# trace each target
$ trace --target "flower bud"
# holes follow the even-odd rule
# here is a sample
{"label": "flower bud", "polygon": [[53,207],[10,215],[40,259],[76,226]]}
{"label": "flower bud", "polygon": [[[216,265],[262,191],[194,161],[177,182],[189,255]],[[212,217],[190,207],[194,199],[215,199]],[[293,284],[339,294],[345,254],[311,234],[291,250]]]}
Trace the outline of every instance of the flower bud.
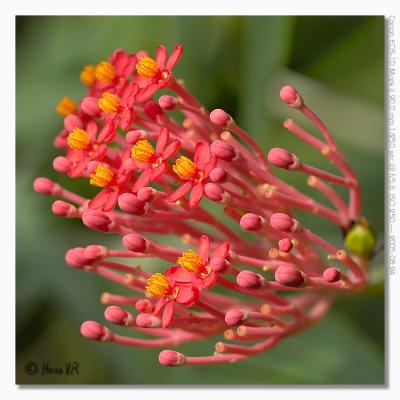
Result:
{"label": "flower bud", "polygon": [[156,192],[156,190],[150,187],[143,187],[139,189],[137,193],[137,199],[142,202],[146,203],[151,201],[153,199]]}
{"label": "flower bud", "polygon": [[227,325],[232,326],[237,325],[244,322],[249,319],[249,314],[243,310],[235,309],[236,310],[231,310],[226,313],[225,317],[225,321]]}
{"label": "flower bud", "polygon": [[222,160],[229,161],[230,161],[234,160],[237,156],[237,152],[232,145],[222,140],[216,140],[211,143],[210,149],[211,153],[217,157]]}
{"label": "flower bud", "polygon": [[184,355],[178,352],[170,350],[163,350],[159,355],[159,363],[165,366],[169,366],[174,367],[183,365],[185,363],[186,359]]}
{"label": "flower bud", "polygon": [[164,112],[163,111],[161,107],[156,103],[150,100],[151,101],[147,101],[144,106],[144,111],[146,115],[150,118],[154,120],[159,116],[163,115]]}
{"label": "flower bud", "polygon": [[211,122],[220,127],[225,129],[229,127],[233,121],[231,116],[223,110],[221,109],[214,109],[210,114],[210,118]]}
{"label": "flower bud", "polygon": [[45,195],[50,195],[54,196],[59,195],[61,191],[61,187],[57,184],[49,179],[43,177],[39,177],[34,180],[33,185],[34,190],[38,193]]}
{"label": "flower bud", "polygon": [[226,272],[230,265],[229,261],[222,257],[212,257],[210,261],[210,266],[213,271],[220,273],[224,273]]}
{"label": "flower bud", "polygon": [[111,340],[112,334],[110,330],[102,325],[95,321],[85,321],[81,326],[80,331],[83,336],[89,339],[99,341],[107,341]]}
{"label": "flower bud", "polygon": [[90,262],[85,255],[85,249],[81,247],[76,247],[78,248],[72,248],[67,251],[65,255],[65,260],[67,264],[68,265],[73,268],[77,268],[79,269],[83,268],[88,265],[90,265]]}
{"label": "flower bud", "polygon": [[299,168],[301,164],[300,160],[296,156],[284,149],[280,148],[272,148],[268,154],[268,161],[275,166],[281,168],[293,170]]}
{"label": "flower bud", "polygon": [[242,229],[249,231],[257,231],[261,229],[264,221],[264,219],[260,216],[256,214],[250,213],[246,213],[248,214],[243,215],[240,220],[240,225]]}
{"label": "flower bud", "polygon": [[80,107],[83,112],[89,116],[93,117],[97,117],[101,114],[101,110],[98,106],[98,102],[96,98],[87,96],[89,97],[87,97],[83,98],[80,104]]}
{"label": "flower bud", "polygon": [[82,220],[85,225],[91,229],[100,231],[105,232],[109,232],[113,224],[112,220],[104,213],[98,210],[86,209],[82,215]]}
{"label": "flower bud", "polygon": [[123,246],[129,250],[133,252],[136,252],[141,253],[145,252],[149,245],[149,243],[147,239],[142,236],[138,234],[132,233],[133,234],[128,234],[123,237]]}
{"label": "flower bud", "polygon": [[136,310],[142,313],[151,313],[154,307],[153,303],[150,300],[146,299],[139,299],[135,304],[135,306]]}
{"label": "flower bud", "polygon": [[289,238],[285,238],[280,240],[279,239],[278,245],[279,251],[285,252],[286,253],[290,252],[293,247],[293,243],[291,239]]}
{"label": "flower bud", "polygon": [[218,167],[211,170],[210,175],[210,180],[215,183],[222,183],[226,181],[227,177],[227,172],[222,168]]}
{"label": "flower bud", "polygon": [[298,93],[294,87],[286,85],[288,86],[283,86],[280,91],[280,96],[283,102],[289,107],[299,109],[303,104],[303,100],[301,96]]}
{"label": "flower bud", "polygon": [[141,130],[132,130],[128,132],[127,133],[125,139],[128,144],[134,144],[139,140],[145,137],[146,135],[145,131]]}
{"label": "flower bud", "polygon": [[279,231],[286,232],[293,232],[299,227],[299,223],[294,219],[288,215],[283,213],[274,213],[270,218],[270,225],[275,229]]}
{"label": "flower bud", "polygon": [[61,200],[56,200],[52,205],[52,211],[55,215],[68,218],[74,217],[78,216],[78,211],[76,207],[71,204]]}
{"label": "flower bud", "polygon": [[304,283],[305,279],[305,275],[300,271],[292,267],[288,266],[279,266],[275,272],[275,280],[279,283],[286,286],[294,287],[298,287]]}
{"label": "flower bud", "polygon": [[159,104],[162,109],[167,110],[172,110],[176,107],[177,101],[177,99],[173,96],[168,95],[164,95],[159,98]]}
{"label": "flower bud", "polygon": [[119,325],[127,325],[132,323],[133,319],[133,318],[130,313],[129,313],[121,307],[117,306],[110,306],[105,309],[104,314],[105,319],[109,322]]}
{"label": "flower bud", "polygon": [[142,327],[149,328],[153,328],[161,326],[161,319],[149,313],[141,313],[136,316],[136,322],[137,326]]}
{"label": "flower bud", "polygon": [[80,118],[74,114],[70,114],[64,118],[64,126],[67,131],[70,132],[75,128],[78,128],[83,129],[83,124]]}
{"label": "flower bud", "polygon": [[225,197],[225,193],[223,189],[217,184],[213,183],[207,183],[204,187],[204,192],[207,198],[208,198],[213,201],[217,202],[221,202],[223,201]]}
{"label": "flower bud", "polygon": [[62,156],[57,156],[53,161],[53,167],[57,172],[65,174],[66,173],[68,173],[72,165],[71,161],[67,158]]}
{"label": "flower bud", "polygon": [[265,279],[259,274],[248,270],[243,270],[237,275],[236,280],[238,286],[245,289],[257,289],[261,288],[264,284],[265,283]]}
{"label": "flower bud", "polygon": [[329,267],[331,268],[327,268],[323,273],[323,276],[324,280],[330,283],[333,283],[339,281],[341,278],[341,271],[338,269],[333,267]]}
{"label": "flower bud", "polygon": [[131,214],[138,215],[143,215],[145,212],[144,206],[145,204],[137,199],[137,196],[132,193],[124,193],[118,197],[118,204],[122,211],[124,211]]}

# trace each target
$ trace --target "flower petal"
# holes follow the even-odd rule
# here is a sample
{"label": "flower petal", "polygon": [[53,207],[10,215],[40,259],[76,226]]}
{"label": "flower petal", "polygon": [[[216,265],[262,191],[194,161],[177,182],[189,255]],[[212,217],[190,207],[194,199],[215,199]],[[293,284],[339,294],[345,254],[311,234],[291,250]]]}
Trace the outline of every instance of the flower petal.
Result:
{"label": "flower petal", "polygon": [[198,183],[193,186],[189,199],[189,206],[192,208],[196,208],[199,204],[203,196],[204,192],[204,187],[202,183]]}
{"label": "flower petal", "polygon": [[199,250],[199,255],[202,260],[203,264],[209,263],[208,262],[208,257],[210,245],[210,242],[208,236],[204,235],[201,235],[199,241],[198,252]]}
{"label": "flower petal", "polygon": [[174,284],[176,282],[181,283],[189,283],[193,280],[194,276],[194,274],[190,272],[179,266],[172,266],[168,268],[169,269],[165,272],[165,276],[173,281]]}
{"label": "flower petal", "polygon": [[164,162],[162,162],[159,166],[151,170],[151,180],[153,181],[157,181],[164,173],[167,167],[166,163]]}
{"label": "flower petal", "polygon": [[183,52],[183,46],[179,44],[177,44],[171,54],[167,62],[165,69],[169,71],[171,71],[177,63],[181,57]]}
{"label": "flower petal", "polygon": [[158,69],[163,70],[165,69],[165,67],[167,60],[167,51],[165,47],[161,45],[158,45],[156,51],[156,60]]}
{"label": "flower petal", "polygon": [[191,181],[187,181],[171,194],[167,197],[167,200],[174,202],[185,196],[188,191],[192,188],[193,184],[193,182]]}
{"label": "flower petal", "polygon": [[217,280],[217,274],[213,271],[211,271],[208,276],[202,279],[202,283],[204,288],[208,289],[214,286]]}
{"label": "flower petal", "polygon": [[189,306],[193,305],[193,303],[197,301],[199,296],[199,290],[194,287],[190,285],[180,285],[178,294],[176,298],[176,302],[184,305]]}
{"label": "flower petal", "polygon": [[194,159],[194,164],[195,162],[197,168],[199,169],[203,169],[204,165],[210,158],[210,150],[209,145],[203,142],[199,142],[201,143],[197,143],[195,150]]}
{"label": "flower petal", "polygon": [[163,152],[169,139],[169,133],[168,129],[164,128],[161,128],[160,133],[157,140],[156,148],[155,152],[157,156],[162,155]]}
{"label": "flower petal", "polygon": [[174,156],[178,150],[180,146],[180,141],[176,140],[174,141],[173,141],[167,146],[163,152],[162,156],[164,160],[168,159],[170,157]]}
{"label": "flower petal", "polygon": [[164,309],[162,319],[162,327],[164,328],[168,328],[171,324],[173,320],[174,314],[174,303],[172,302],[168,302],[170,303],[167,303]]}
{"label": "flower petal", "polygon": [[226,258],[229,252],[230,245],[229,242],[222,242],[222,243],[218,245],[215,249],[212,254],[212,257],[217,257]]}
{"label": "flower petal", "polygon": [[151,179],[152,175],[152,171],[151,169],[147,169],[143,171],[143,172],[136,181],[133,187],[132,191],[136,193],[139,189],[148,185]]}

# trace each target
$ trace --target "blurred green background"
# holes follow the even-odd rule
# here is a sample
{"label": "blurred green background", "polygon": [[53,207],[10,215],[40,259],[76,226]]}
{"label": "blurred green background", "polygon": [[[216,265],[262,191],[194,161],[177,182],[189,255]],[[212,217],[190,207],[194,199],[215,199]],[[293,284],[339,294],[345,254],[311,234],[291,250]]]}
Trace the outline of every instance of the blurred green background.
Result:
{"label": "blurred green background", "polygon": [[[175,71],[175,76],[184,78],[186,85],[209,109],[220,107],[225,109],[267,149],[274,146],[287,147],[309,163],[331,168],[318,153],[306,147],[282,128],[283,118],[293,117],[306,128],[311,126],[296,113],[284,107],[279,98],[279,87],[286,83],[293,84],[332,130],[341,148],[360,178],[363,192],[363,210],[383,240],[384,230],[384,17],[55,17],[22,17],[17,17],[17,100],[16,143],[17,165],[17,315],[16,382],[22,384],[293,384],[384,384],[384,278],[382,253],[372,261],[370,285],[363,292],[339,297],[332,311],[319,325],[302,334],[284,341],[279,347],[247,361],[231,365],[186,367],[177,369],[161,367],[157,361],[158,350],[134,349],[88,341],[79,335],[81,321],[92,319],[103,322],[104,306],[99,303],[100,292],[119,290],[96,276],[71,269],[64,262],[65,251],[70,247],[106,243],[121,246],[119,238],[89,231],[78,221],[69,221],[53,216],[50,208],[52,200],[34,193],[31,183],[36,176],[46,176],[58,180],[70,188],[81,190],[86,185],[79,181],[71,182],[52,171],[51,164],[57,152],[53,147],[53,139],[62,126],[62,119],[54,113],[55,105],[64,94],[79,100],[86,91],[78,79],[82,65],[93,64],[104,59],[118,46],[130,51],[146,49],[153,53],[156,45],[162,43],[170,49],[179,41],[185,47],[184,56]],[[47,360],[51,367],[63,366],[64,362],[79,361],[81,375],[73,377],[37,374],[33,376],[27,375],[23,367],[30,360],[40,367]],[[342,239],[338,228],[303,214],[299,218],[319,233],[337,243]],[[182,346],[182,352],[192,355],[210,354],[218,337],[210,341]],[[311,194],[301,174],[284,176]]]}

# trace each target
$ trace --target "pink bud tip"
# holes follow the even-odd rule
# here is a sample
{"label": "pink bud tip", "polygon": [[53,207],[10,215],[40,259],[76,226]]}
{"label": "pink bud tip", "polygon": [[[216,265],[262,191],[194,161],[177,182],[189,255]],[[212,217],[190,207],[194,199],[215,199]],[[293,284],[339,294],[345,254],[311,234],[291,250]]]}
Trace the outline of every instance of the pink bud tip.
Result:
{"label": "pink bud tip", "polygon": [[130,316],[130,314],[125,310],[121,307],[117,306],[110,306],[105,309],[104,316],[107,321],[118,325],[125,325]]}
{"label": "pink bud tip", "polygon": [[222,202],[225,198],[225,193],[224,191],[218,184],[214,183],[207,183],[204,187],[204,192],[207,198],[208,198],[213,201],[218,202]]}
{"label": "pink bud tip", "polygon": [[97,322],[93,321],[86,321],[81,325],[80,330],[81,334],[85,337],[92,340],[101,341],[106,341],[111,339],[112,334],[110,330]]}
{"label": "pink bud tip", "polygon": [[143,187],[139,189],[137,193],[137,199],[142,202],[147,203],[145,202],[150,202],[153,198],[156,192],[156,190],[150,187]]}
{"label": "pink bud tip", "polygon": [[159,116],[163,114],[163,111],[161,107],[156,103],[152,101],[147,101],[144,106],[144,113],[152,119],[156,119],[158,115]]}
{"label": "pink bud tip", "polygon": [[149,328],[153,328],[161,326],[161,319],[149,313],[141,313],[136,316],[136,322],[137,326],[142,327]]}
{"label": "pink bud tip", "polygon": [[237,156],[237,151],[228,143],[222,140],[216,140],[214,141],[213,141],[210,147],[211,153],[217,157],[221,159],[226,161],[230,161],[234,160]]}
{"label": "pink bud tip", "polygon": [[265,280],[261,275],[251,271],[245,270],[243,270],[237,275],[236,280],[238,286],[245,289],[257,289],[261,288],[264,284]]}
{"label": "pink bud tip", "polygon": [[274,213],[270,218],[270,225],[275,229],[279,231],[286,232],[291,232],[295,231],[298,226],[298,222],[294,219],[288,215],[283,213]]}
{"label": "pink bud tip", "polygon": [[149,245],[149,243],[147,239],[142,236],[141,235],[132,233],[133,234],[128,234],[123,237],[123,246],[129,250],[133,252],[141,253],[145,252]]}
{"label": "pink bud tip", "polygon": [[341,278],[341,272],[340,270],[336,268],[330,267],[331,268],[327,268],[323,273],[323,276],[324,280],[330,283],[333,283],[339,281]]}
{"label": "pink bud tip", "polygon": [[228,128],[232,122],[233,121],[231,116],[223,110],[221,109],[214,109],[210,114],[210,118],[211,122],[218,126],[222,128]]}
{"label": "pink bud tip", "polygon": [[127,131],[126,137],[125,139],[128,144],[135,144],[138,140],[142,139],[145,135],[145,131],[139,130],[133,130],[128,132]]}
{"label": "pink bud tip", "polygon": [[34,190],[38,193],[46,195],[52,195],[54,196],[59,194],[61,190],[61,188],[59,185],[48,179],[43,177],[39,177],[34,180],[33,185]]}
{"label": "pink bud tip", "polygon": [[240,225],[242,229],[249,231],[257,231],[261,229],[264,221],[264,219],[260,216],[256,214],[250,213],[246,213],[248,214],[243,215],[240,220]]}
{"label": "pink bud tip", "polygon": [[279,283],[286,286],[294,287],[298,287],[304,283],[305,279],[305,275],[300,271],[292,267],[288,266],[279,266],[275,272],[275,280]]}
{"label": "pink bud tip", "polygon": [[98,106],[98,102],[96,98],[92,97],[87,97],[83,98],[80,104],[80,107],[83,112],[89,116],[94,117],[99,116],[101,112],[100,108]]}
{"label": "pink bud tip", "polygon": [[215,183],[222,183],[226,181],[227,177],[227,173],[223,168],[217,167],[218,168],[214,168],[210,173],[210,180]]}
{"label": "pink bud tip", "polygon": [[52,205],[52,212],[56,215],[63,217],[69,218],[70,217],[76,216],[78,215],[78,211],[76,207],[66,202],[61,200],[56,200]]}
{"label": "pink bud tip", "polygon": [[183,365],[185,363],[186,359],[184,355],[178,352],[170,350],[163,350],[159,355],[159,361],[161,365],[167,366],[174,367]]}
{"label": "pink bud tip", "polygon": [[72,164],[70,160],[69,159],[65,157],[59,156],[60,157],[56,157],[53,161],[53,167],[57,172],[65,174],[66,172],[67,174],[70,169]]}
{"label": "pink bud tip", "polygon": [[76,247],[78,248],[73,248],[68,250],[65,255],[65,260],[67,264],[71,267],[76,268],[82,268],[88,265],[90,265],[90,260],[87,259],[85,255],[85,249],[80,247]]}
{"label": "pink bud tip", "polygon": [[131,214],[138,215],[143,215],[145,212],[144,206],[145,204],[137,199],[137,196],[132,193],[124,193],[118,197],[118,204],[122,211],[124,211]]}
{"label": "pink bud tip", "polygon": [[144,313],[150,313],[153,309],[154,308],[153,304],[150,300],[146,299],[140,299],[135,303],[135,307],[137,311]]}
{"label": "pink bud tip", "polygon": [[279,250],[280,251],[287,253],[290,252],[293,247],[293,244],[291,239],[289,238],[285,238],[280,240],[279,240],[278,244]]}
{"label": "pink bud tip", "polygon": [[93,261],[98,260],[107,256],[107,252],[108,252],[106,247],[98,245],[91,245],[87,246],[84,252],[85,257],[89,260]]}
{"label": "pink bud tip", "polygon": [[243,310],[235,309],[236,310],[231,310],[227,312],[225,316],[225,320],[226,324],[230,326],[237,325],[246,321],[249,317],[248,313],[244,312]]}
{"label": "pink bud tip", "polygon": [[84,211],[82,216],[82,220],[85,225],[91,229],[100,231],[105,232],[109,232],[112,225],[111,219],[104,213],[98,210],[88,209]]}
{"label": "pink bud tip", "polygon": [[212,257],[210,261],[210,266],[213,271],[220,273],[225,273],[229,267],[230,265],[229,261],[221,257]]}
{"label": "pink bud tip", "polygon": [[299,108],[303,105],[303,101],[301,97],[296,90],[296,89],[291,86],[286,85],[288,86],[283,86],[280,91],[280,96],[282,100],[288,107],[295,108]]}
{"label": "pink bud tip", "polygon": [[165,110],[172,110],[176,107],[177,101],[177,99],[173,96],[168,95],[164,95],[160,97],[159,102],[160,107]]}
{"label": "pink bud tip", "polygon": [[79,128],[81,129],[83,128],[83,124],[79,117],[74,114],[70,114],[64,118],[64,126],[67,131],[70,132],[75,128]]}
{"label": "pink bud tip", "polygon": [[275,166],[281,168],[288,169],[292,169],[290,170],[296,169],[300,166],[300,162],[298,158],[294,155],[286,150],[281,148],[272,148],[268,154],[268,161]]}

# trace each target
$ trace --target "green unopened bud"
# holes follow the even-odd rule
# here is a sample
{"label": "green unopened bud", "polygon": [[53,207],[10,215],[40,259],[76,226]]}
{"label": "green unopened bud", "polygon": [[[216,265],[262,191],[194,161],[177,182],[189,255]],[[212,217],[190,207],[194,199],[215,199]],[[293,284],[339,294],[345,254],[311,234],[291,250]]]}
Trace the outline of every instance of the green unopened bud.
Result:
{"label": "green unopened bud", "polygon": [[360,220],[353,224],[353,225],[346,234],[344,240],[344,244],[346,247],[348,249],[359,256],[364,257],[371,257],[375,250],[377,241],[375,232],[366,219],[362,217]]}

